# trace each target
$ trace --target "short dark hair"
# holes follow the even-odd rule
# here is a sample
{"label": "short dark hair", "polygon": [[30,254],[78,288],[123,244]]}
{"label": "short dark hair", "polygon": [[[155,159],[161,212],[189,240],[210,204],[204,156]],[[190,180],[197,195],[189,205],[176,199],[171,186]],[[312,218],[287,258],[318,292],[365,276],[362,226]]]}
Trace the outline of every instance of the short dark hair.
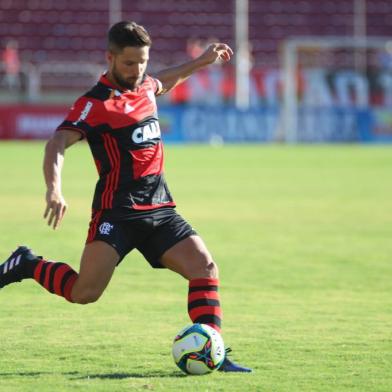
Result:
{"label": "short dark hair", "polygon": [[125,47],[129,46],[134,47],[142,47],[146,46],[150,47],[152,43],[151,39],[148,33],[144,27],[132,21],[123,21],[115,24],[111,27],[108,33],[108,50],[115,53],[122,51]]}

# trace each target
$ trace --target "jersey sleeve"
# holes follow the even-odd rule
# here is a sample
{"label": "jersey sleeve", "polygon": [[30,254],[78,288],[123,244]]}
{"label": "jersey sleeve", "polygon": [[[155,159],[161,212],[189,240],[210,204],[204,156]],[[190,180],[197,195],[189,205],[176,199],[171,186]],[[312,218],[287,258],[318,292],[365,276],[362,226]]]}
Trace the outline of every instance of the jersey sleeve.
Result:
{"label": "jersey sleeve", "polygon": [[74,104],[71,108],[68,114],[62,123],[57,127],[56,131],[63,130],[70,130],[78,132],[81,134],[81,139],[85,138],[87,134],[92,128],[91,124],[93,123],[94,119],[94,101],[85,97],[80,97]]}
{"label": "jersey sleeve", "polygon": [[161,81],[160,80],[153,77],[151,77],[152,82],[154,87],[154,92],[155,96],[158,96],[162,94],[163,92],[163,86]]}

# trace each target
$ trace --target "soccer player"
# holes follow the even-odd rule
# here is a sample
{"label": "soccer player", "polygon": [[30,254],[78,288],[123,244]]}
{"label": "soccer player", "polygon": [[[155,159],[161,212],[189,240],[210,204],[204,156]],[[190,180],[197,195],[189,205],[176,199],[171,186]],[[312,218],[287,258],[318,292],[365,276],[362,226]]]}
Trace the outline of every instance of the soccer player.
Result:
{"label": "soccer player", "polygon": [[[75,272],[67,263],[49,261],[35,254],[27,247],[20,245],[0,267],[0,287],[29,278],[34,280],[50,292],[58,295],[73,303],[86,304],[97,301],[109,283],[115,268],[132,249],[137,248],[153,268],[167,268],[181,275],[189,281],[188,312],[193,323],[206,323],[220,332],[222,318],[218,292],[218,268],[202,240],[188,223],[177,212],[163,174],[163,150],[155,97],[169,91],[198,70],[220,59],[228,62],[233,53],[230,47],[223,43],[213,43],[197,58],[182,65],[165,70],[152,77],[146,73],[151,43],[150,36],[143,27],[133,22],[123,21],[112,26],[108,34],[108,49],[106,55],[108,69],[93,88],[76,101],[66,118],[46,144],[44,160],[44,175],[47,187],[45,218],[54,229],[58,227],[67,209],[61,187],[61,173],[66,149],[85,137],[91,150],[99,176],[92,205],[92,216],[84,249],[81,257],[79,273]],[[251,372],[249,368],[234,363],[226,356],[220,370],[230,372]]]}

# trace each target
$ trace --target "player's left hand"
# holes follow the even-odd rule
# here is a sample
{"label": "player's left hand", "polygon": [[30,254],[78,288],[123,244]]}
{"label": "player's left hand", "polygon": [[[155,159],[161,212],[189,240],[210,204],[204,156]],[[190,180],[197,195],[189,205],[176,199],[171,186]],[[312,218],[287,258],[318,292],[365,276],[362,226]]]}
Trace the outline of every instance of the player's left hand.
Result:
{"label": "player's left hand", "polygon": [[199,59],[207,64],[211,64],[215,62],[216,60],[220,59],[226,62],[230,60],[232,55],[234,54],[233,50],[226,44],[222,43],[211,43],[207,48],[200,56]]}

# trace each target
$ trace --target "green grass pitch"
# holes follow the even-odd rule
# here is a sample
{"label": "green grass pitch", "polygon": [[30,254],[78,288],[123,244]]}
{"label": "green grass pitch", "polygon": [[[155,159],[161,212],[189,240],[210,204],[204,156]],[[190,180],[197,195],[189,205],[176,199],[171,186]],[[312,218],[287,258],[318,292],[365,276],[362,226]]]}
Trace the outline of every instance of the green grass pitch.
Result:
{"label": "green grass pitch", "polygon": [[[97,303],[84,306],[71,304],[45,291],[31,280],[3,288],[0,294],[0,391],[128,391],[132,390],[179,391],[392,391],[392,148],[387,146],[260,146],[166,146],[166,171],[170,188],[177,202],[179,211],[203,237],[219,265],[221,277],[221,296],[224,314],[223,335],[226,343],[233,348],[234,360],[254,368],[254,374],[215,374],[198,377],[183,376],[171,359],[171,342],[178,330],[189,323],[186,308],[187,285],[183,279],[168,271],[153,271],[137,252],[128,256],[117,270],[106,292]],[[97,176],[86,144],[76,145],[67,151],[63,176],[63,191],[70,208],[58,232],[49,229],[42,218],[44,207],[44,186],[41,167],[44,143],[38,142],[26,143],[4,142],[0,144],[0,258],[5,259],[17,244],[25,243],[47,258],[67,262],[77,268],[89,221],[91,198]]]}

